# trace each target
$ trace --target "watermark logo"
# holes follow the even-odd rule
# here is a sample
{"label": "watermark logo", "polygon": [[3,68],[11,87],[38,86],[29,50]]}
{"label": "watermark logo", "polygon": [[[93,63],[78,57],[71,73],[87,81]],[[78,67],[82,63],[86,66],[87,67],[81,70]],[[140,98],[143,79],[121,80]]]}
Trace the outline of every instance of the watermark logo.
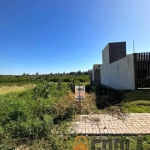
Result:
{"label": "watermark logo", "polygon": [[82,136],[78,136],[75,138],[73,150],[119,150],[117,149],[122,150],[146,150],[144,149],[150,150],[150,143],[146,141],[144,141],[144,138],[136,137],[126,137],[128,138],[122,137],[113,137],[112,139],[110,138],[104,137],[99,139],[95,138],[89,139],[89,142],[87,138],[88,137]]}
{"label": "watermark logo", "polygon": [[78,136],[75,138],[73,150],[89,150],[88,141],[86,137],[84,136]]}

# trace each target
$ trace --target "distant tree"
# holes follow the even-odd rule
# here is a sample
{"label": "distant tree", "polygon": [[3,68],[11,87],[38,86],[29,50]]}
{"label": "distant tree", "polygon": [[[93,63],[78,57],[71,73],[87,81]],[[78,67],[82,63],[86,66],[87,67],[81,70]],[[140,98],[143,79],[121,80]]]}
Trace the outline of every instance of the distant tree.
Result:
{"label": "distant tree", "polygon": [[88,71],[90,74],[92,70],[90,69]]}
{"label": "distant tree", "polygon": [[80,70],[75,73],[78,75],[82,75],[82,74],[81,70]]}
{"label": "distant tree", "polygon": [[73,72],[73,71],[68,74],[70,75],[75,75],[76,73],[77,72]]}
{"label": "distant tree", "polygon": [[37,77],[38,76],[38,72],[36,72]]}

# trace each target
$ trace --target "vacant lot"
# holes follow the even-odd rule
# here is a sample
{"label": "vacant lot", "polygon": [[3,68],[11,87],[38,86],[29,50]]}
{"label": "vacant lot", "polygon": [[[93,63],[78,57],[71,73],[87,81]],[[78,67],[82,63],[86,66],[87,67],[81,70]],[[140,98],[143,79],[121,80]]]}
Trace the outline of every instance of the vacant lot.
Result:
{"label": "vacant lot", "polygon": [[[45,83],[43,82],[36,85],[28,84],[19,86],[15,85],[7,86],[0,86],[0,91],[0,149],[6,150],[24,146],[34,150],[42,149],[61,150],[68,150],[72,149],[74,140],[77,135],[66,134],[70,123],[74,117],[79,114],[79,108],[78,103],[74,101],[74,88],[75,82],[66,83],[59,81],[61,82],[49,83],[50,82]],[[150,91],[144,91],[140,90],[132,91],[116,91],[103,88],[96,88],[86,85],[87,93],[85,102],[82,102],[82,114],[109,113],[136,112],[149,112],[150,100]]]}

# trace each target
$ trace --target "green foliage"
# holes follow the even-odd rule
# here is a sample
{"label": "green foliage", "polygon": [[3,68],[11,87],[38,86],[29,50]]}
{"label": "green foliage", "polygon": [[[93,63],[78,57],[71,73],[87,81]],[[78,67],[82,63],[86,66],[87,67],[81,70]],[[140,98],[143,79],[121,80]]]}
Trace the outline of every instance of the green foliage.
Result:
{"label": "green foliage", "polygon": [[51,95],[54,91],[53,85],[49,84],[44,84],[46,85],[40,84],[34,88],[33,93],[34,99],[41,98],[39,97],[46,98],[50,97],[50,93]]}
{"label": "green foliage", "polygon": [[89,82],[90,80],[90,79],[89,75],[27,75],[17,76],[13,76],[9,75],[11,76],[0,76],[0,84],[9,84],[16,83],[20,84],[35,83],[41,83],[42,79],[43,80],[50,82],[59,82],[61,80],[63,82],[69,82],[73,80],[79,80],[81,82]]}
{"label": "green foliage", "polygon": [[144,100],[136,100],[138,101],[127,102],[123,103],[122,108],[123,108],[128,112],[143,113],[150,113],[150,108],[149,110],[150,106],[150,101],[146,100],[148,101]]}
{"label": "green foliage", "polygon": [[122,107],[119,109],[122,109],[127,112],[133,112],[137,113],[142,112],[150,112],[149,110],[150,102],[150,90],[137,90],[133,91],[125,90],[116,90],[107,88],[107,87],[106,87],[97,86],[93,87],[93,92],[95,93],[96,97],[96,104],[99,109],[103,109],[105,108],[109,109],[108,107],[114,106],[118,106]]}
{"label": "green foliage", "polygon": [[86,92],[91,93],[91,92],[95,92],[95,87],[90,84],[88,84],[85,86]]}
{"label": "green foliage", "polygon": [[138,100],[150,100],[150,89],[145,89],[143,90],[136,90],[132,91],[126,90],[128,91],[124,91],[125,95],[123,99],[124,102],[128,102]]}
{"label": "green foliage", "polygon": [[[71,135],[67,134],[68,127],[71,119],[73,115],[77,113],[78,108],[74,103],[69,97],[68,95],[71,89],[74,93],[74,85],[82,85],[81,81],[76,78],[69,81],[71,82],[65,83],[60,79],[56,82],[58,83],[50,82],[48,76],[46,80],[40,78],[36,86],[33,90],[24,91],[20,92],[15,92],[3,95],[0,95],[0,149],[4,150],[13,149],[13,150],[20,145],[27,145],[31,149],[44,149],[59,150],[63,149],[68,150],[72,149],[72,145],[74,137]],[[93,92],[96,96],[96,104],[98,108],[105,108],[109,106],[114,105],[123,104],[122,108],[129,108],[129,112],[136,111],[140,108],[139,112],[142,110],[148,112],[150,104],[146,101],[142,100],[135,103],[134,100],[145,98],[149,99],[149,91],[120,91],[109,89],[102,87],[94,87],[86,84],[86,91]],[[145,141],[149,141],[149,137],[145,137]],[[90,105],[94,101],[89,101]],[[133,106],[131,109],[131,105]],[[132,108],[136,108],[136,110]]]}
{"label": "green foliage", "polygon": [[81,84],[79,80],[72,80],[68,83],[68,87],[72,90],[70,91],[75,92],[75,86],[80,86]]}
{"label": "green foliage", "polygon": [[95,88],[96,98],[96,104],[98,108],[102,109],[109,106],[118,104],[122,102],[124,97],[124,95],[123,91],[119,90],[109,89],[105,87],[96,86]]}
{"label": "green foliage", "polygon": [[[33,90],[24,91],[24,92],[11,93],[3,95],[0,95],[0,149],[13,149],[21,144],[22,145],[26,144],[32,148],[34,146],[38,149],[45,149],[47,144],[48,149],[63,149],[63,148],[67,149],[68,145],[67,144],[70,140],[70,135],[62,135],[67,132],[68,128],[68,123],[64,124],[65,120],[70,120],[75,112],[76,113],[77,109],[73,102],[67,99],[67,95],[70,90],[66,84],[60,81],[56,84],[44,81],[43,83],[39,83]],[[43,144],[43,146],[39,145],[35,145],[35,140]],[[57,136],[62,133],[61,137]],[[66,140],[66,143],[63,141]]]}

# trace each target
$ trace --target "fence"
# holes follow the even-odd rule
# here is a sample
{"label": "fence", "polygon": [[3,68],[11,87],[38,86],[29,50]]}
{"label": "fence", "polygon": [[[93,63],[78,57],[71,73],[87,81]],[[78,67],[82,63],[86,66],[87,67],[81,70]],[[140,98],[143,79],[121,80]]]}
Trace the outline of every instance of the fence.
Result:
{"label": "fence", "polygon": [[136,89],[150,88],[150,53],[148,52],[146,53],[135,53],[134,56],[135,72],[135,83]]}

